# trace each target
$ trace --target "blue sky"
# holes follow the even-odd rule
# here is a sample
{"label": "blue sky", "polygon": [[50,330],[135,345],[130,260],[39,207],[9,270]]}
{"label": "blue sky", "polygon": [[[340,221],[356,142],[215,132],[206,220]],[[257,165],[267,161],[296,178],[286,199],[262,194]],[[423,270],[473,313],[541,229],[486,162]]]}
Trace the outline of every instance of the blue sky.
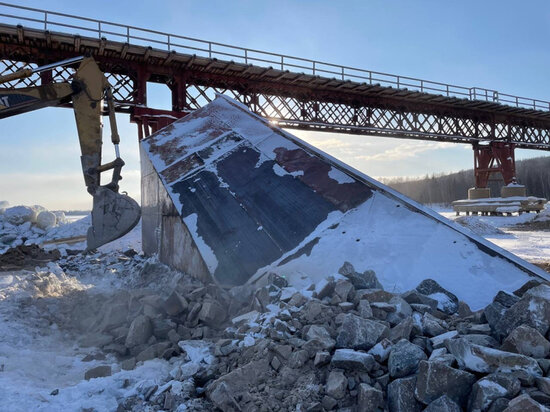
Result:
{"label": "blue sky", "polygon": [[[209,40],[363,68],[467,86],[485,87],[511,94],[550,100],[549,65],[550,3],[542,1],[519,2],[515,1],[276,1],[112,1],[96,0],[92,2],[56,0],[42,1],[28,0],[13,3],[154,29]],[[38,203],[51,208],[89,208],[92,200],[85,190],[80,170],[79,149],[73,115],[70,110],[52,108],[2,120],[0,147],[0,197],[14,204]],[[473,167],[473,155],[470,146],[368,137],[301,132],[294,133],[372,176],[417,176],[434,173],[455,171]],[[139,170],[136,126],[130,124],[127,116],[119,116],[119,126],[122,139],[122,154],[127,163],[121,188],[139,198]],[[151,91],[150,104],[158,107],[165,106],[168,94]],[[545,155],[535,151],[517,151],[517,158]],[[112,150],[105,132],[105,159],[110,160]]]}

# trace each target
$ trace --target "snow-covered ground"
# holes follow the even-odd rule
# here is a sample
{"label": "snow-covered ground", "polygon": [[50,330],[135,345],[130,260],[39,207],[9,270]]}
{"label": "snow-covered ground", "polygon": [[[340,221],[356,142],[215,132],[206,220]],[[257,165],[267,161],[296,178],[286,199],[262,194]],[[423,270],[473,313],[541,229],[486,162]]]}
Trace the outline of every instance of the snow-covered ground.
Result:
{"label": "snow-covered ground", "polygon": [[[123,371],[114,357],[86,360],[86,356],[94,358],[98,349],[83,346],[76,338],[77,334],[58,324],[63,314],[75,309],[80,303],[79,298],[83,292],[100,296],[128,287],[128,282],[136,281],[128,276],[128,262],[117,264],[117,256],[98,265],[96,258],[102,254],[134,248],[141,251],[141,224],[124,237],[101,248],[99,253],[79,260],[81,274],[77,276],[66,274],[56,262],[32,271],[0,272],[0,411],[81,411],[86,409],[98,411],[115,411],[120,399],[137,393],[142,387],[164,381],[173,367],[171,362],[157,359],[145,362],[132,371]],[[108,377],[84,380],[84,373],[94,366],[110,364],[114,375]],[[66,231],[76,233],[75,227],[85,227],[86,217],[83,222],[74,222],[65,226]],[[59,263],[63,265],[68,260],[62,259]],[[79,244],[73,244],[70,248],[78,248]]]}
{"label": "snow-covered ground", "polygon": [[545,210],[539,214],[531,213],[525,213],[518,215],[504,217],[496,216],[463,216],[457,217],[451,207],[446,207],[438,205],[432,205],[431,207],[446,218],[457,221],[493,243],[532,263],[546,263],[550,262],[550,231],[532,230],[528,228],[518,230],[517,225],[527,224],[535,222],[541,222],[550,220],[550,205],[547,204]]}
{"label": "snow-covered ground", "polygon": [[[154,384],[166,381],[178,358],[167,361],[157,359],[144,362],[132,371],[123,371],[114,357],[85,361],[96,356],[98,352],[94,347],[84,347],[76,334],[59,324],[63,316],[80,305],[78,298],[82,293],[102,295],[127,288],[143,287],[148,280],[134,278],[140,266],[135,266],[136,259],[124,260],[120,252],[131,248],[141,251],[141,224],[124,237],[100,248],[99,254],[77,259],[79,275],[65,273],[57,263],[34,271],[0,272],[0,411],[80,411],[84,409],[100,411],[114,411],[121,399],[140,392]],[[518,230],[514,225],[548,219],[549,209],[540,215],[531,214],[509,217],[460,217],[460,222],[498,245],[532,262],[550,262],[550,231]],[[112,366],[113,376],[84,380],[85,371],[99,364]],[[88,218],[59,227],[73,235],[78,232],[85,233]],[[451,209],[434,206],[435,210],[450,219],[457,220]],[[72,261],[68,256],[60,262],[61,266]],[[74,244],[66,247],[77,249],[84,244]],[[136,258],[144,263],[148,261],[143,258]]]}

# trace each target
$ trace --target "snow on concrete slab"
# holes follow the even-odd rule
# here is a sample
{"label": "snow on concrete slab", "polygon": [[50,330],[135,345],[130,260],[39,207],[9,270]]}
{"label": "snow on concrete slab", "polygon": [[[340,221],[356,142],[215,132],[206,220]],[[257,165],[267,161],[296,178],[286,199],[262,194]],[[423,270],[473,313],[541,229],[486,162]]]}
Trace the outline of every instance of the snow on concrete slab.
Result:
{"label": "snow on concrete slab", "polygon": [[[475,308],[487,305],[498,290],[512,290],[520,286],[531,276],[547,277],[544,272],[487,241],[471,231],[443,218],[438,214],[420,205],[253,114],[239,103],[220,95],[215,101],[144,140],[142,145],[183,222],[194,216],[189,232],[194,244],[214,279],[225,285],[241,284],[247,281],[260,281],[265,274],[273,272],[286,276],[299,289],[335,274],[344,261],[350,261],[359,271],[373,269],[384,286],[391,291],[404,291],[413,288],[426,278],[432,278]],[[219,141],[230,137],[232,144],[220,145]]]}

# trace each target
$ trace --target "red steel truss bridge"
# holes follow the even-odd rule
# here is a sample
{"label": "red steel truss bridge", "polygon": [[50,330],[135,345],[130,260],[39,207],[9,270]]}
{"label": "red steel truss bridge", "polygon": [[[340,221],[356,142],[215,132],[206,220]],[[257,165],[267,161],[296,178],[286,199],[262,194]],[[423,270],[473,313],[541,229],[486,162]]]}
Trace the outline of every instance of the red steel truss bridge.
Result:
{"label": "red steel truss bridge", "polygon": [[[550,102],[505,94],[485,88],[465,87],[360,69],[290,56],[239,47],[105,21],[0,2],[0,76],[27,67],[31,68],[82,55],[93,55],[113,87],[117,111],[130,114],[131,121],[138,124],[141,138],[213,100],[217,93],[223,93],[245,104],[254,112],[286,128],[472,144],[475,157],[476,187],[486,187],[490,173],[500,172],[507,184],[513,181],[515,174],[514,148],[550,150]],[[7,87],[26,87],[70,80],[75,68],[65,66],[38,74],[33,77],[10,83]],[[147,106],[147,82],[163,83],[171,90],[172,111],[156,110]]]}

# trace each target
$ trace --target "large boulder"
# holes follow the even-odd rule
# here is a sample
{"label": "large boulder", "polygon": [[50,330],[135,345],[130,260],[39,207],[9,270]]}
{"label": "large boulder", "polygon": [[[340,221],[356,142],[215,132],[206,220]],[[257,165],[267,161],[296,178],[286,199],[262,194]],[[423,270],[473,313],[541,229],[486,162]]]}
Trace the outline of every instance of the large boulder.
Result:
{"label": "large boulder", "polygon": [[503,351],[491,348],[488,348],[473,344],[462,338],[446,340],[446,346],[449,351],[457,360],[461,368],[464,368],[471,371],[484,373],[522,371],[533,376],[542,376],[542,371],[535,360],[526,356]]}
{"label": "large boulder", "polygon": [[419,365],[415,393],[416,398],[425,404],[428,404],[445,395],[460,405],[465,404],[472,386],[476,380],[476,376],[462,370],[458,370],[439,362],[421,361]]}
{"label": "large boulder", "polygon": [[227,314],[223,307],[216,301],[210,300],[203,303],[200,311],[198,315],[199,320],[200,320],[207,325],[215,327],[219,326],[223,323],[226,318]]}
{"label": "large boulder", "polygon": [[513,294],[503,291],[499,291],[495,297],[494,296],[493,302],[496,302],[502,305],[507,308],[511,307],[512,306],[520,300],[521,299],[517,296]]}
{"label": "large boulder", "polygon": [[457,297],[452,293],[448,291],[439,285],[435,280],[431,279],[424,279],[415,289],[420,293],[427,296],[432,299],[436,300],[438,302],[437,307],[440,310],[448,314],[452,314],[457,312],[459,305],[459,301]]}
{"label": "large boulder", "polygon": [[508,403],[508,407],[503,412],[547,412],[549,409],[543,406],[534,400],[527,394],[522,395],[517,397]]}
{"label": "large boulder", "polygon": [[372,320],[364,319],[353,314],[346,314],[340,328],[340,331],[336,339],[336,348],[350,348],[355,349],[368,350],[374,346],[381,339],[388,336],[389,332],[389,328],[383,324]]}
{"label": "large boulder", "polygon": [[148,316],[140,315],[134,319],[131,324],[126,338],[125,345],[129,348],[144,344],[149,340],[153,333],[153,326],[151,320]]}
{"label": "large boulder", "polygon": [[402,294],[401,296],[404,300],[410,304],[420,304],[429,306],[431,310],[437,309],[438,301],[427,296],[421,293],[416,290],[412,290]]}
{"label": "large boulder", "polygon": [[325,388],[325,392],[330,396],[336,399],[341,399],[345,396],[348,383],[348,381],[344,374],[340,371],[331,371],[328,376]]}
{"label": "large boulder", "polygon": [[369,412],[384,411],[384,396],[383,392],[367,384],[361,383],[358,390],[358,405],[357,412]]}
{"label": "large boulder", "polygon": [[433,337],[441,335],[447,332],[447,329],[444,322],[438,319],[429,313],[425,312],[422,318],[422,329],[425,334],[430,337]]}
{"label": "large boulder", "polygon": [[539,297],[548,300],[550,300],[550,286],[546,284],[541,284],[539,285],[534,287],[530,289],[525,292],[524,297]]}
{"label": "large boulder", "polygon": [[484,310],[483,314],[484,314],[485,318],[492,329],[495,329],[498,323],[506,311],[507,309],[505,306],[498,302],[493,302],[487,306]]}
{"label": "large boulder", "polygon": [[518,394],[521,388],[520,380],[508,374],[496,373],[498,374],[492,374],[477,381],[473,386],[468,405],[468,411],[485,411],[490,407],[492,402],[499,398],[512,398]]}
{"label": "large boulder", "polygon": [[546,358],[550,352],[550,342],[535,329],[526,325],[520,325],[512,331],[504,341],[500,349],[505,351],[517,353],[531,357],[538,358]]}
{"label": "large boulder", "polygon": [[390,412],[420,412],[423,408],[422,404],[415,398],[415,390],[417,378],[416,376],[409,376],[411,377],[402,378],[394,380],[388,385],[387,390],[388,407]]}
{"label": "large boulder", "polygon": [[429,404],[427,408],[422,412],[460,412],[463,410],[453,400],[446,395],[443,395]]}
{"label": "large boulder", "polygon": [[385,320],[393,326],[397,325],[399,323],[405,319],[410,317],[412,314],[412,308],[405,300],[398,296],[393,297],[388,303],[395,309],[388,313]]}
{"label": "large boulder", "polygon": [[404,339],[393,346],[390,352],[388,363],[389,372],[391,377],[394,378],[404,377],[416,371],[418,367],[419,362],[428,358],[422,349],[416,345]]}
{"label": "large boulder", "polygon": [[378,280],[374,271],[368,270],[363,273],[359,273],[355,271],[354,267],[349,262],[345,262],[343,266],[339,269],[339,273],[347,278],[357,290],[366,289],[383,289],[383,287]]}
{"label": "large boulder", "polygon": [[312,325],[307,328],[307,331],[305,337],[307,341],[315,339],[321,343],[323,349],[328,350],[332,350],[335,345],[335,341],[331,337],[330,333],[326,329],[326,328],[320,325]]}
{"label": "large boulder", "polygon": [[542,335],[546,335],[550,326],[550,300],[536,296],[530,296],[526,293],[521,300],[505,311],[494,328],[495,332],[502,337],[506,337],[517,327],[523,325],[529,326],[539,331]]}
{"label": "large boulder", "polygon": [[368,372],[372,370],[375,364],[375,360],[373,356],[369,354],[355,351],[351,349],[337,349],[332,357],[331,364],[334,368],[363,372]]}
{"label": "large boulder", "polygon": [[90,369],[85,372],[85,379],[88,380],[96,378],[111,376],[112,371],[111,370],[111,366],[107,365],[101,365]]}

